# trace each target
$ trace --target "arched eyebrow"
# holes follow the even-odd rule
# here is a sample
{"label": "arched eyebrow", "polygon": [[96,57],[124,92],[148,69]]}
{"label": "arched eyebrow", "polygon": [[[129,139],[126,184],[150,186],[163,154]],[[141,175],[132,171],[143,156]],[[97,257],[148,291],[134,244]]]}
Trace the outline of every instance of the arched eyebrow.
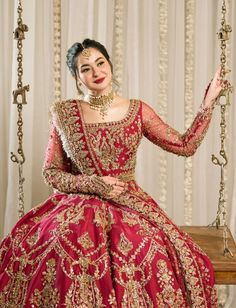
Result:
{"label": "arched eyebrow", "polygon": [[102,57],[100,57],[96,59],[95,62],[97,62],[102,59],[105,59]]}
{"label": "arched eyebrow", "polygon": [[[96,63],[101,60],[105,60],[104,59],[103,57],[100,57],[96,59],[95,62]],[[88,64],[83,64],[80,68],[80,69],[86,67],[90,65]]]}

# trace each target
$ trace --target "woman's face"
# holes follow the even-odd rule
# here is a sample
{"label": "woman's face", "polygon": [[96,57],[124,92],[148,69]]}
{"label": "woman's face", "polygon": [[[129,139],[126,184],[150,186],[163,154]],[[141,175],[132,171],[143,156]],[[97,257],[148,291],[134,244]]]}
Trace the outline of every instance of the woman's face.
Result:
{"label": "woman's face", "polygon": [[77,62],[77,71],[78,77],[82,84],[88,89],[90,94],[97,95],[101,95],[108,94],[111,90],[111,84],[112,76],[111,67],[109,63],[106,59],[101,52],[94,48],[86,48],[86,54],[81,53],[78,57]]}

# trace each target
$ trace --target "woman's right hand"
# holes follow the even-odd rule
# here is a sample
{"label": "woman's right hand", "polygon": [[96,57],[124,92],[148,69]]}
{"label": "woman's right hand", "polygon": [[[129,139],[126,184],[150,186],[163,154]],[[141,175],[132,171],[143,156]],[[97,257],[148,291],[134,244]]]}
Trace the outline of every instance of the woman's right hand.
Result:
{"label": "woman's right hand", "polygon": [[117,178],[109,176],[104,176],[100,178],[107,184],[112,186],[113,188],[110,192],[108,196],[108,197],[113,198],[118,196],[122,193],[127,189],[127,184],[125,182],[121,181]]}
{"label": "woman's right hand", "polygon": [[[230,81],[222,79],[221,74],[222,76],[222,67],[220,66],[217,70],[212,80],[207,88],[205,95],[204,102],[204,107],[209,107],[213,106],[215,102],[219,96],[221,91],[227,88],[231,87]],[[230,72],[226,70],[224,74]]]}

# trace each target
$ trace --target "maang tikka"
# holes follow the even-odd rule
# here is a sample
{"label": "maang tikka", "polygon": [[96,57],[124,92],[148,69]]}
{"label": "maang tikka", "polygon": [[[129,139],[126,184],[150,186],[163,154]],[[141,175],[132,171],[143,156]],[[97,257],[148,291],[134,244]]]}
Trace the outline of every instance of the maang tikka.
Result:
{"label": "maang tikka", "polygon": [[81,53],[85,58],[89,58],[91,55],[91,50],[88,48],[86,48],[82,47],[84,48]]}

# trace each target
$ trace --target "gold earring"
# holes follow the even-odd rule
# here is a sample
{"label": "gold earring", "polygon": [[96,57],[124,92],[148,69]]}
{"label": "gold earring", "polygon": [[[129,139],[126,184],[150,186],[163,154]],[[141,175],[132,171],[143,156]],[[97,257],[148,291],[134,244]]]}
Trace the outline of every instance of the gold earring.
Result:
{"label": "gold earring", "polygon": [[84,94],[80,87],[82,86],[82,83],[81,82],[77,82],[76,85],[79,96],[80,97],[82,97]]}

